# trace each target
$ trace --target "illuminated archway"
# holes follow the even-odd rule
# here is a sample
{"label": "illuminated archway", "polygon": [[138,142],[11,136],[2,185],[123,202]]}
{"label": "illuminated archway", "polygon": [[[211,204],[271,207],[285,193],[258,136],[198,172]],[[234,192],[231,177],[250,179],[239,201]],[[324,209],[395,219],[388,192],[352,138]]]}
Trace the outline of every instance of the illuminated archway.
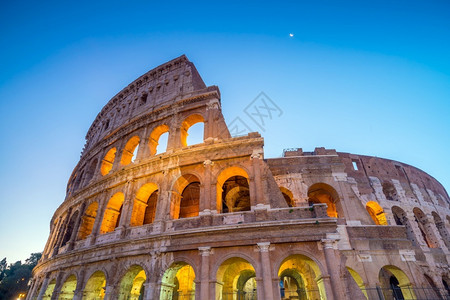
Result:
{"label": "illuminated archway", "polygon": [[327,204],[327,213],[329,217],[333,217],[338,218],[338,206],[340,206],[339,197],[335,189],[331,186],[327,184],[323,183],[316,183],[311,186],[308,190],[308,200],[310,204],[317,203],[323,203]]}
{"label": "illuminated archway", "polygon": [[116,153],[117,149],[115,148],[116,147],[112,148],[107,152],[102,161],[101,168],[101,174],[104,176],[108,174],[112,169],[115,158]]}
{"label": "illuminated archway", "polygon": [[286,202],[289,207],[295,207],[295,204],[293,194],[290,190],[284,187],[280,187],[280,190]]}
{"label": "illuminated archway", "polygon": [[217,206],[222,213],[232,212],[247,211],[251,210],[250,194],[249,181],[249,177],[246,171],[239,167],[235,166],[223,170],[217,178]]}
{"label": "illuminated archway", "polygon": [[366,209],[376,225],[388,225],[385,213],[381,206],[376,202],[374,201],[369,201],[366,205]]}
{"label": "illuminated archway", "polygon": [[[52,279],[48,285],[47,285],[46,289],[42,298],[44,300],[50,300],[54,291],[54,289],[56,285],[56,279]],[[44,286],[43,288],[45,288]]]}
{"label": "illuminated archway", "polygon": [[416,206],[413,210],[414,216],[415,216],[415,220],[418,226],[424,240],[430,249],[431,248],[438,248],[439,244],[435,235],[431,227],[431,224],[425,214],[417,207]]}
{"label": "illuminated archway", "polygon": [[122,210],[122,205],[124,201],[124,193],[118,192],[111,197],[106,207],[103,218],[100,230],[100,234],[102,234],[114,231],[115,228],[118,227]]}
{"label": "illuminated archway", "polygon": [[216,297],[225,300],[248,299],[256,299],[257,293],[256,275],[254,267],[246,259],[239,257],[232,257],[223,262],[218,269],[216,277],[218,282],[216,285]]}
{"label": "illuminated archway", "polygon": [[366,287],[365,287],[363,279],[361,277],[356,271],[349,267],[346,267],[346,268],[349,272],[351,275],[353,279],[361,290],[364,295],[367,299],[369,299],[367,293]]}
{"label": "illuminated archway", "polygon": [[83,296],[82,300],[101,300],[105,297],[106,279],[105,274],[101,271],[95,271],[89,278],[86,284],[83,292]]}
{"label": "illuminated archway", "polygon": [[[169,132],[169,128],[167,125],[163,124],[158,126],[154,129],[150,135],[149,140],[150,155],[154,155],[158,153],[165,152],[167,147],[167,142],[166,145],[159,145],[159,143],[161,136],[162,135]],[[160,148],[164,148],[164,152],[162,149]]]}
{"label": "illuminated archway", "polygon": [[316,262],[304,255],[298,254],[294,254],[284,259],[281,264],[278,271],[278,275],[280,279],[280,292],[285,298],[298,297],[295,299],[327,299],[324,285],[320,269]]}
{"label": "illuminated archway", "polygon": [[73,299],[75,288],[76,290],[77,283],[77,279],[75,275],[70,275],[66,280],[62,286],[59,295],[59,300],[66,300]]}
{"label": "illuminated archway", "polygon": [[151,224],[155,217],[157,200],[158,196],[158,186],[153,183],[147,183],[142,186],[137,192],[134,201],[131,218],[130,225],[133,226],[141,226],[147,224]]}
{"label": "illuminated archway", "polygon": [[120,282],[120,287],[118,300],[139,300],[143,298],[145,291],[145,286],[144,284],[147,279],[146,273],[142,267],[138,265],[134,265],[129,268],[127,272],[122,278]]}
{"label": "illuminated archway", "polygon": [[138,136],[133,136],[133,137],[129,139],[124,148],[122,153],[121,164],[122,165],[127,165],[134,161],[136,157],[140,139]]}
{"label": "illuminated archway", "polygon": [[383,290],[383,293],[386,299],[393,299],[397,300],[410,299],[417,299],[412,288],[410,280],[407,276],[402,270],[395,266],[391,265],[387,265],[382,267],[379,273],[379,281]]}
{"label": "illuminated archway", "polygon": [[195,286],[195,274],[194,270],[191,265],[184,262],[178,262],[172,264],[165,272],[161,281],[160,300],[194,300],[196,287]]}
{"label": "illuminated archway", "polygon": [[78,235],[78,239],[81,240],[87,238],[92,232],[96,216],[97,216],[98,204],[97,202],[92,202],[87,208],[81,220],[81,223]]}
{"label": "illuminated archway", "polygon": [[[188,137],[190,128],[194,125],[199,123],[203,123],[204,121],[204,117],[198,114],[194,114],[189,116],[182,122],[182,123],[180,131],[181,135],[181,143],[182,147],[184,147],[188,146]],[[203,142],[203,133],[202,131],[201,137],[201,142]],[[200,126],[200,128],[204,130],[204,126]],[[200,139],[196,138],[197,143]]]}
{"label": "illuminated archway", "polygon": [[185,174],[180,177],[175,183],[173,187],[173,191],[172,195],[170,213],[172,218],[175,219],[199,216],[200,190],[200,181],[198,177],[192,174]]}

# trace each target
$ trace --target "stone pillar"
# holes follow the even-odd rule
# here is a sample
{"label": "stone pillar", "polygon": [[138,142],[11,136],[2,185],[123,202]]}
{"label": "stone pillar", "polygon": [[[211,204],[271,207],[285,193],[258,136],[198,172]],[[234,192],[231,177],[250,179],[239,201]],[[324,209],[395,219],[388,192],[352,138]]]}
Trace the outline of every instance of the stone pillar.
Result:
{"label": "stone pillar", "polygon": [[78,235],[78,233],[82,218],[84,214],[86,203],[83,203],[80,208],[78,217],[75,222],[71,236],[68,242],[68,251],[69,251],[73,249]]}
{"label": "stone pillar", "polygon": [[135,163],[137,163],[149,156],[150,156],[149,145],[149,137],[147,137],[148,133],[148,127],[145,127],[145,128],[140,136],[140,141],[138,145],[139,148],[138,149],[135,160]]}
{"label": "stone pillar", "polygon": [[84,281],[85,274],[85,270],[83,268],[79,274],[79,275],[77,278],[77,283],[76,288],[74,292],[74,296],[72,300],[82,300],[83,295]]}
{"label": "stone pillar", "polygon": [[[256,200],[255,204],[252,203],[252,207],[254,205],[260,204],[266,204],[264,202],[263,189],[261,181],[261,165],[260,160],[261,156],[259,153],[255,153],[251,155],[252,164],[253,168],[254,188],[253,193],[255,193]],[[252,194],[252,191],[249,192]]]}
{"label": "stone pillar", "polygon": [[207,105],[206,109],[207,113],[207,117],[205,121],[204,122],[204,139],[211,138],[213,138],[217,136],[217,130],[216,117],[219,107],[219,101],[216,99],[210,101]]}
{"label": "stone pillar", "polygon": [[128,179],[125,189],[125,193],[124,195],[125,199],[123,204],[122,211],[120,218],[119,225],[120,228],[125,228],[129,226],[131,218],[135,193],[134,192],[134,180],[130,179],[129,181]]}
{"label": "stone pillar", "polygon": [[[37,300],[42,300],[42,299],[47,288],[49,282],[49,278],[47,277],[45,277],[43,282],[41,286],[41,288],[37,297]],[[28,300],[28,296],[27,299]]]}
{"label": "stone pillar", "polygon": [[201,193],[200,206],[199,211],[200,209],[200,212],[210,213],[212,204],[211,202],[216,200],[211,197],[211,191],[212,185],[211,187],[212,173],[212,166],[214,163],[210,160],[205,160],[203,163],[204,167],[205,167],[203,187],[203,193]]}
{"label": "stone pillar", "polygon": [[103,220],[104,215],[107,204],[109,199],[108,198],[108,193],[105,192],[102,200],[100,201],[99,202],[99,206],[98,206],[96,218],[95,217],[93,228],[91,233],[88,237],[89,241],[88,244],[92,246],[95,242],[97,236],[99,235],[100,231],[100,227]]}
{"label": "stone pillar", "polygon": [[337,256],[336,258],[335,252],[335,248],[337,248],[337,239],[322,239],[321,241],[322,245],[327,266],[327,269],[330,276],[333,295],[333,299],[343,299],[344,295],[341,290],[340,283],[341,281],[339,265],[339,260]]}
{"label": "stone pillar", "polygon": [[[271,299],[273,296],[272,283],[271,266],[269,253],[270,243],[268,242],[260,242],[262,243],[257,243],[258,249],[260,253],[261,264],[263,284],[264,295],[264,299]],[[258,290],[258,295],[260,294]]]}
{"label": "stone pillar", "polygon": [[56,300],[59,298],[60,290],[62,286],[63,283],[61,282],[64,274],[64,272],[59,272],[56,278],[55,286],[53,292],[51,296],[51,300]]}
{"label": "stone pillar", "polygon": [[118,293],[117,288],[118,290],[118,285],[114,284],[107,284],[105,288],[105,294],[103,300],[114,300],[118,299]]}
{"label": "stone pillar", "polygon": [[209,298],[209,267],[209,257],[212,252],[210,247],[198,247],[199,251],[201,256],[202,256],[201,260],[200,293],[200,299],[204,300],[208,300]]}

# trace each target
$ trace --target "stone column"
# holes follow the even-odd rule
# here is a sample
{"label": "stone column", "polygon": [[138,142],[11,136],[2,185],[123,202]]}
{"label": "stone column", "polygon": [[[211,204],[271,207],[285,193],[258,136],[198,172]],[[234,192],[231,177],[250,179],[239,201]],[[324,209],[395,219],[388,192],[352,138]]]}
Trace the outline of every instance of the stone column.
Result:
{"label": "stone column", "polygon": [[103,220],[104,215],[107,203],[108,203],[108,193],[104,192],[104,195],[102,200],[100,201],[98,206],[96,218],[95,217],[93,228],[91,233],[88,237],[89,241],[88,244],[92,246],[95,242],[97,236],[99,235],[100,231],[100,227]]}
{"label": "stone column", "polygon": [[84,214],[86,203],[83,203],[80,208],[78,217],[75,222],[71,236],[68,242],[68,251],[72,250],[74,247],[78,233],[82,218]]}
{"label": "stone column", "polygon": [[77,278],[77,283],[76,288],[74,292],[74,296],[72,300],[82,300],[83,295],[84,281],[85,271],[83,268],[79,274],[79,275]]}
{"label": "stone column", "polygon": [[[41,288],[37,297],[37,300],[42,300],[43,297],[48,285],[49,279],[48,277],[45,277],[43,282],[41,286]],[[28,300],[28,297],[27,298]]]}
{"label": "stone column", "polygon": [[64,274],[64,272],[61,272],[57,275],[55,285],[53,292],[51,296],[51,300],[57,300],[59,298],[60,290],[62,286],[63,283],[61,282]]}
{"label": "stone column", "polygon": [[120,215],[119,228],[120,228],[124,229],[129,226],[132,212],[135,193],[134,192],[134,180],[131,179],[127,181],[127,182],[124,195],[125,199],[123,204],[121,216]]}
{"label": "stone column", "polygon": [[254,188],[254,190],[249,192],[251,193],[255,193],[256,201],[255,205],[260,204],[267,204],[264,201],[263,193],[263,189],[261,181],[261,167],[260,160],[261,156],[259,153],[255,153],[251,155],[252,164],[253,168]]}
{"label": "stone column", "polygon": [[211,201],[215,201],[217,199],[212,199],[211,194],[211,180],[212,172],[211,170],[214,163],[210,160],[204,160],[203,164],[205,168],[205,173],[203,185],[203,193],[201,193],[200,206],[199,208],[200,212],[209,213],[211,212]]}
{"label": "stone column", "polygon": [[341,278],[340,277],[339,260],[335,254],[335,249],[337,246],[337,239],[322,239],[321,241],[323,249],[329,275],[330,275],[332,291],[333,291],[333,299],[343,299],[344,295],[340,287]]}
{"label": "stone column", "polygon": [[210,247],[199,247],[198,249],[202,258],[201,258],[200,291],[200,299],[204,300],[208,300],[209,298],[209,267],[209,257],[212,252]]}
{"label": "stone column", "polygon": [[[263,284],[264,295],[264,299],[270,299],[273,297],[272,282],[271,267],[270,258],[269,254],[270,242],[260,242],[262,243],[257,243],[258,249],[260,253],[261,264]],[[258,291],[258,295],[260,294]]]}
{"label": "stone column", "polygon": [[148,131],[148,127],[144,127],[146,128],[144,129],[141,137],[140,138],[140,142],[138,145],[139,148],[137,153],[136,155],[135,162],[137,163],[144,159],[146,158],[144,157],[150,156],[149,146],[148,142],[149,143]]}
{"label": "stone column", "polygon": [[118,293],[117,288],[118,290],[118,285],[114,284],[107,284],[105,288],[105,294],[103,300],[114,300],[118,299]]}
{"label": "stone column", "polygon": [[216,118],[217,112],[219,108],[219,103],[217,99],[215,99],[210,101],[207,105],[206,109],[207,113],[207,118],[204,122],[204,139],[211,138],[213,138],[217,136],[217,129]]}

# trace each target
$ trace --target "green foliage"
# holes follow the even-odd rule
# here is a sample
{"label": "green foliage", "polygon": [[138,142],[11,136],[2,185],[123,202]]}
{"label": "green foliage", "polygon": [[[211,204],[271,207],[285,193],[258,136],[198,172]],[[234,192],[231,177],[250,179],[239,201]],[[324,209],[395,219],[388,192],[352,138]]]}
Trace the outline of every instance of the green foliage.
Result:
{"label": "green foliage", "polygon": [[28,289],[28,283],[30,279],[32,274],[32,270],[36,265],[40,258],[42,254],[40,253],[32,253],[28,259],[27,258],[24,265],[20,260],[14,263],[7,266],[6,259],[5,257],[0,263],[0,299],[10,300],[11,299],[16,299],[20,293],[26,293]]}

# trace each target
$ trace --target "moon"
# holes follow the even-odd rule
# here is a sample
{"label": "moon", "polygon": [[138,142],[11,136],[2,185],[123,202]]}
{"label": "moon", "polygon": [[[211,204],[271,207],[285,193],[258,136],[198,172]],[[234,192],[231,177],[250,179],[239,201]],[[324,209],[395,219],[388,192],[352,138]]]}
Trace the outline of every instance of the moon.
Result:
{"label": "moon", "polygon": [[295,35],[293,33],[289,33],[289,36],[292,37]]}

